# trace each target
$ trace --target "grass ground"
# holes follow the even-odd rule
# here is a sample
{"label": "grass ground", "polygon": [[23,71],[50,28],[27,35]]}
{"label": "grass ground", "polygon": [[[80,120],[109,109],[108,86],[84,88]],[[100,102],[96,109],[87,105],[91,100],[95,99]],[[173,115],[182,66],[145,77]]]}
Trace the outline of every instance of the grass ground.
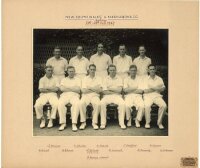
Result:
{"label": "grass ground", "polygon": [[[54,127],[49,129],[47,128],[40,129],[39,127],[40,121],[35,119],[37,118],[34,115],[33,119],[33,135],[36,136],[168,136],[168,116],[166,115],[163,121],[163,125],[165,126],[165,130],[161,130],[157,127],[156,122],[157,116],[152,116],[151,127],[151,129],[146,129],[145,130],[144,125],[145,124],[144,119],[141,123],[141,128],[136,128],[134,125],[134,120],[132,125],[133,126],[126,129],[127,130],[123,130],[119,127],[118,123],[118,120],[114,119],[111,118],[111,119],[107,121],[107,126],[105,130],[93,130],[92,126],[91,125],[91,119],[87,119],[87,126],[85,130],[79,130],[76,132],[72,132],[71,127],[71,121],[69,117],[67,119],[67,128],[63,131],[58,131],[59,126],[58,121],[55,121],[55,125]],[[78,127],[80,124],[79,122]]]}

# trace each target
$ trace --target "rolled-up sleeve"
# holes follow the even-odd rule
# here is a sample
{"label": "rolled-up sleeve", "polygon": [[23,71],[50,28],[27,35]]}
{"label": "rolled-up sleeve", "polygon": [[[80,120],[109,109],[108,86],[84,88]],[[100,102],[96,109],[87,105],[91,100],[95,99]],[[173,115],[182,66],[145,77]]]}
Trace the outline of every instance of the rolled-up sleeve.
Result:
{"label": "rolled-up sleeve", "polygon": [[107,79],[105,78],[102,83],[102,89],[104,90],[108,90],[107,87]]}
{"label": "rolled-up sleeve", "polygon": [[87,89],[87,86],[86,81],[87,83],[86,76],[82,81],[81,89],[82,88],[83,89]]}
{"label": "rolled-up sleeve", "polygon": [[165,87],[165,85],[162,78],[159,78],[158,83],[157,85],[161,87]]}
{"label": "rolled-up sleeve", "polygon": [[116,55],[113,59],[113,63],[116,67],[117,65]]}
{"label": "rolled-up sleeve", "polygon": [[117,81],[117,86],[122,87],[123,87],[123,80],[119,77]]}
{"label": "rolled-up sleeve", "polygon": [[66,60],[64,60],[64,64],[65,68],[64,67],[65,71],[67,71],[68,63],[68,61]]}
{"label": "rolled-up sleeve", "polygon": [[94,56],[91,56],[90,61],[89,65],[90,64],[94,64]]}
{"label": "rolled-up sleeve", "polygon": [[111,65],[112,63],[111,57],[108,55],[108,65]]}
{"label": "rolled-up sleeve", "polygon": [[82,83],[80,79],[79,78],[75,79],[78,81],[76,82],[78,87],[82,88],[81,87],[81,83]]}
{"label": "rolled-up sleeve", "polygon": [[59,87],[64,86],[65,86],[65,78],[63,78],[60,83]]}
{"label": "rolled-up sleeve", "polygon": [[59,82],[57,78],[55,78],[55,82],[57,88],[58,87],[60,86]]}
{"label": "rolled-up sleeve", "polygon": [[45,80],[41,79],[39,81],[39,89],[40,89],[44,88],[44,81]]}
{"label": "rolled-up sleeve", "polygon": [[128,78],[124,79],[124,83],[123,87],[124,89],[128,88],[128,79],[126,79]]}
{"label": "rolled-up sleeve", "polygon": [[51,62],[49,58],[46,63],[46,67],[47,66],[51,65]]}

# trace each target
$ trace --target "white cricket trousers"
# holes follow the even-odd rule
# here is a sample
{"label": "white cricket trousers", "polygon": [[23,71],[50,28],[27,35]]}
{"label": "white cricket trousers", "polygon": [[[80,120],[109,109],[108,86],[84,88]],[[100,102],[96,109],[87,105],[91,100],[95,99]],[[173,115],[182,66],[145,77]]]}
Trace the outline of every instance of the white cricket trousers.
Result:
{"label": "white cricket trousers", "polygon": [[119,95],[105,95],[101,101],[101,110],[100,114],[101,118],[101,125],[106,125],[107,109],[107,105],[111,104],[112,103],[117,104],[118,106],[118,116],[119,124],[120,126],[124,125],[125,111],[125,103],[121,96]]}
{"label": "white cricket trousers", "polygon": [[150,124],[151,118],[151,107],[153,103],[155,104],[159,107],[158,114],[158,118],[157,123],[158,125],[163,123],[162,122],[162,121],[167,109],[167,105],[166,104],[162,98],[162,97],[151,98],[150,96],[144,96],[145,113],[146,124]]}
{"label": "white cricket trousers", "polygon": [[134,106],[136,107],[137,113],[136,119],[139,121],[141,121],[144,114],[144,102],[142,98],[142,95],[137,95],[135,94],[133,95],[129,94],[131,95],[126,95],[125,97],[126,113],[126,120],[129,120],[131,117],[131,113],[133,105]]}
{"label": "white cricket trousers", "polygon": [[58,104],[58,111],[60,119],[59,122],[61,124],[66,124],[66,116],[67,110],[66,106],[69,102],[72,106],[71,107],[71,114],[72,122],[73,124],[77,124],[77,122],[79,114],[79,102],[80,100],[78,95],[72,94],[61,94]]}
{"label": "white cricket trousers", "polygon": [[58,98],[56,93],[43,93],[36,101],[35,105],[34,105],[36,113],[36,117],[37,119],[41,119],[44,116],[43,111],[43,107],[48,101],[51,106],[52,107],[50,115],[49,114],[48,119],[54,119],[56,118],[56,114],[58,105]]}
{"label": "white cricket trousers", "polygon": [[80,102],[80,120],[81,122],[85,122],[86,120],[86,107],[91,103],[93,107],[92,118],[92,122],[93,124],[97,124],[98,122],[98,117],[100,113],[100,98],[97,96],[92,96],[88,94],[89,95],[85,94],[87,95],[83,95]]}

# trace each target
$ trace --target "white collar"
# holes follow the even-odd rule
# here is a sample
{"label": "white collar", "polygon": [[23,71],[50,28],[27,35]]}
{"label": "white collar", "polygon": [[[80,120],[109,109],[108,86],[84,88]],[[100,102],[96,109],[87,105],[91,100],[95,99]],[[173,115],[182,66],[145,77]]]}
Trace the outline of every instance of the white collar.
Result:
{"label": "white collar", "polygon": [[45,73],[44,77],[49,80],[53,78],[53,74],[51,77],[52,78],[48,78]]}
{"label": "white collar", "polygon": [[102,55],[99,55],[97,51],[96,55],[99,56],[103,56],[105,53],[103,51]]}
{"label": "white collar", "polygon": [[156,80],[158,77],[156,74],[154,78],[155,79],[151,78],[151,77],[149,74],[148,79]]}
{"label": "white collar", "polygon": [[74,80],[75,78],[75,76],[72,78],[66,77],[70,80]]}
{"label": "white collar", "polygon": [[96,74],[93,78],[89,75],[88,74],[88,78],[92,79],[96,79]]}
{"label": "white collar", "polygon": [[120,54],[119,53],[119,58],[122,58],[122,59],[127,57],[126,53],[123,58]]}
{"label": "white collar", "polygon": [[110,77],[110,74],[108,77],[111,79],[117,79],[119,77],[117,75],[113,78]]}
{"label": "white collar", "polygon": [[146,56],[143,58],[142,59],[140,55],[139,58],[140,59],[144,60],[148,58]]}
{"label": "white collar", "polygon": [[77,55],[76,54],[75,59],[82,60],[84,59],[84,56],[83,56],[79,59]]}
{"label": "white collar", "polygon": [[58,59],[54,57],[56,56],[52,57],[56,60],[62,60],[64,58],[62,57],[61,57]]}
{"label": "white collar", "polygon": [[132,80],[136,80],[138,77],[136,74],[135,79],[132,79],[131,76],[128,77]]}

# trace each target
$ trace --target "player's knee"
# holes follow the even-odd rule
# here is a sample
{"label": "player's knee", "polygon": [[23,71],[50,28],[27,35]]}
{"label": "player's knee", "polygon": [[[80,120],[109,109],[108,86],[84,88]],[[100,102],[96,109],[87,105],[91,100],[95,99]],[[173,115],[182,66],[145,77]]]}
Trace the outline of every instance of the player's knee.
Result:
{"label": "player's knee", "polygon": [[144,104],[145,111],[146,110],[151,109],[151,104]]}
{"label": "player's knee", "polygon": [[145,107],[143,103],[142,103],[138,105],[139,110],[140,109],[144,109]]}
{"label": "player's knee", "polygon": [[44,105],[38,101],[37,100],[34,106],[36,108],[42,108]]}
{"label": "player's knee", "polygon": [[62,108],[65,107],[65,103],[61,101],[59,101],[58,104],[58,108]]}
{"label": "player's knee", "polygon": [[51,102],[51,106],[54,108],[57,108],[58,106],[58,102],[54,102],[52,104]]}
{"label": "player's knee", "polygon": [[100,102],[100,106],[106,106],[106,102],[103,98]]}
{"label": "player's knee", "polygon": [[57,100],[59,99],[55,99],[52,101],[50,101],[50,105],[53,106],[58,106],[59,101]]}
{"label": "player's knee", "polygon": [[160,106],[160,108],[162,108],[166,110],[167,108],[167,106],[165,102],[163,102]]}
{"label": "player's knee", "polygon": [[122,100],[117,103],[119,106],[125,106],[125,101]]}
{"label": "player's knee", "polygon": [[131,109],[133,106],[130,104],[125,104],[125,108],[127,109]]}
{"label": "player's knee", "polygon": [[84,106],[85,104],[85,100],[83,99],[82,98],[79,102],[80,107],[81,106]]}
{"label": "player's knee", "polygon": [[125,101],[125,105],[126,107],[130,107],[131,105],[132,104],[127,101]]}
{"label": "player's knee", "polygon": [[93,101],[92,106],[97,107],[101,106],[100,105],[100,102],[94,102]]}
{"label": "player's knee", "polygon": [[81,102],[80,101],[76,101],[72,103],[72,106],[76,107],[80,107],[79,106]]}

